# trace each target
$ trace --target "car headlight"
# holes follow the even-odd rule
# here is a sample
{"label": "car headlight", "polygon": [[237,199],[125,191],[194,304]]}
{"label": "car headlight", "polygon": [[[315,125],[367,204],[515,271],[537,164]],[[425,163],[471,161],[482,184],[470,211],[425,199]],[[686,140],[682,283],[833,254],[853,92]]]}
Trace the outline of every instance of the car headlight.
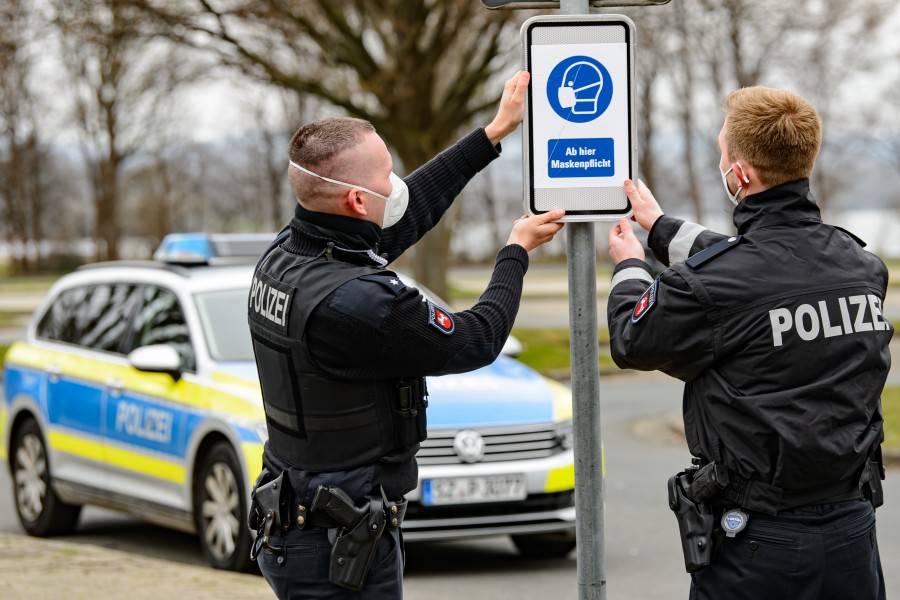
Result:
{"label": "car headlight", "polygon": [[555,434],[559,444],[563,450],[569,450],[573,448],[574,442],[573,420],[568,419],[555,424]]}
{"label": "car headlight", "polygon": [[254,425],[254,430],[260,440],[264,444],[268,439],[268,432],[267,427],[265,423],[258,423]]}

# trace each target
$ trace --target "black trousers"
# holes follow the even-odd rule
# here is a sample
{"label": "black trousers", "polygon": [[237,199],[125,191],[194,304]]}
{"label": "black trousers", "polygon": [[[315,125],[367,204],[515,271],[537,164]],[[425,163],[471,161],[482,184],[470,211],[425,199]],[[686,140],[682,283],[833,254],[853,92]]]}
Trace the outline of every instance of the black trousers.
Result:
{"label": "black trousers", "polygon": [[725,538],[721,553],[711,565],[692,574],[690,600],[851,600],[885,600],[885,589],[877,544],[875,511],[868,500],[861,499],[828,504],[812,505],[781,512],[776,517],[751,512],[747,527],[734,538]]}
{"label": "black trousers", "polygon": [[274,537],[270,545],[283,548],[282,561],[276,554],[261,551],[257,559],[261,572],[279,599],[382,600],[402,599],[402,575],[405,563],[402,536],[399,530],[384,533],[380,541],[364,587],[358,592],[332,584],[328,580],[331,549],[326,529],[318,528],[304,529],[292,528],[282,537]]}

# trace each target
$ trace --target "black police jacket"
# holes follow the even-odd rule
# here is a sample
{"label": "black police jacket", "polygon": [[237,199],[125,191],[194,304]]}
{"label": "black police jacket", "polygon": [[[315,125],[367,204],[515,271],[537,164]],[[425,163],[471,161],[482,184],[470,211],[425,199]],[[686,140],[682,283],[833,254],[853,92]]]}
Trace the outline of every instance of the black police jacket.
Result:
{"label": "black police jacket", "polygon": [[685,382],[683,405],[685,432],[691,453],[705,461],[723,463],[736,480],[757,482],[761,505],[767,512],[853,495],[866,459],[884,439],[880,397],[890,366],[889,342],[894,330],[881,313],[889,276],[883,261],[863,249],[863,243],[851,234],[822,222],[806,180],[797,180],[747,197],[734,211],[735,236],[718,235],[694,224],[663,216],[653,226],[648,242],[657,258],[671,267],[654,279],[647,263],[634,259],[622,261],[614,271],[608,306],[611,348],[614,361],[622,368],[662,371]]}
{"label": "black police jacket", "polygon": [[[383,268],[432,228],[468,180],[498,155],[480,128],[404,179],[410,188],[410,204],[401,222],[386,230],[361,220],[307,211],[299,205],[289,227],[289,238],[264,259],[254,276],[258,293],[267,296],[263,315],[251,304],[250,320],[255,339],[290,339],[303,346],[293,345],[290,364],[280,357],[282,368],[267,369],[257,362],[267,411],[274,394],[294,394],[289,370],[313,375],[365,393],[368,389],[373,403],[399,381],[413,382],[429,375],[463,372],[490,364],[498,356],[508,336],[517,313],[528,255],[520,245],[507,246],[498,253],[493,276],[483,295],[471,309],[454,313]],[[365,468],[372,483],[381,483],[392,498],[407,493],[417,485],[416,460],[405,451],[410,445],[400,444],[391,449],[371,445],[351,462],[344,461],[351,453],[336,453],[334,464],[304,464],[274,451],[270,438],[263,461],[275,473],[289,468],[295,489],[302,489],[310,472]],[[329,292],[316,277],[327,271],[333,290]],[[301,397],[278,403],[281,407],[304,406]],[[362,418],[367,435],[379,425]],[[267,417],[270,432],[284,426]],[[320,265],[317,271],[300,267],[312,261]],[[328,415],[317,414],[319,424],[327,427]],[[378,418],[383,425],[386,418],[382,410]],[[329,454],[319,447],[319,458]]]}

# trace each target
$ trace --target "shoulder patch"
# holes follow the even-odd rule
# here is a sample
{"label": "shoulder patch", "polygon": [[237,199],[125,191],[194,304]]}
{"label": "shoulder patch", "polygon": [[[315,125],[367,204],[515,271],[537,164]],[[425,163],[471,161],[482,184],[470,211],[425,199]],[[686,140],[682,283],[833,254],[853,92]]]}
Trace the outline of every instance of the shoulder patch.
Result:
{"label": "shoulder patch", "polygon": [[[396,276],[391,277],[379,274],[362,276],[351,280],[336,289],[332,294],[329,304],[330,308],[349,316],[354,317],[377,328],[381,327],[400,291],[407,288]],[[391,282],[396,281],[396,285]]]}
{"label": "shoulder patch", "polygon": [[659,282],[659,278],[656,278],[651,284],[638,301],[633,309],[631,319],[631,324],[636,324],[655,306],[657,299],[657,294]]}
{"label": "shoulder patch", "polygon": [[685,264],[692,269],[696,269],[734,247],[740,243],[743,236],[739,235],[724,239],[701,251],[695,254],[684,261]]}
{"label": "shoulder patch", "polygon": [[439,307],[430,301],[426,301],[428,312],[428,325],[433,327],[442,333],[448,335],[452,334],[455,329],[455,323],[451,314],[447,311]]}
{"label": "shoulder patch", "polygon": [[846,229],[836,226],[832,226],[836,229],[846,234],[862,247],[865,248],[868,244],[854,234]]}

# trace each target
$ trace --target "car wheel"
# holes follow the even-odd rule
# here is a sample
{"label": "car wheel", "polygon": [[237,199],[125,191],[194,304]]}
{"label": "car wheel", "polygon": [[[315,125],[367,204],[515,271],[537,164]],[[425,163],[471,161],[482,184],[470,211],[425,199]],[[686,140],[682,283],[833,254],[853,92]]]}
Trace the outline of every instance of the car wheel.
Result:
{"label": "car wheel", "polygon": [[530,558],[561,558],[566,556],[576,547],[576,539],[574,531],[570,532],[560,532],[543,534],[515,535],[511,536],[514,544],[521,555]]}
{"label": "car wheel", "polygon": [[82,506],[66,504],[60,500],[53,489],[50,469],[46,449],[39,426],[33,419],[27,419],[16,432],[11,450],[11,465],[17,514],[21,525],[30,536],[47,536],[71,532],[76,528]]}
{"label": "car wheel", "polygon": [[237,571],[251,571],[254,565],[249,557],[251,533],[245,522],[247,512],[244,495],[245,486],[237,456],[231,446],[224,442],[218,442],[204,455],[194,483],[194,506],[195,520],[202,549],[207,560],[214,568]]}

